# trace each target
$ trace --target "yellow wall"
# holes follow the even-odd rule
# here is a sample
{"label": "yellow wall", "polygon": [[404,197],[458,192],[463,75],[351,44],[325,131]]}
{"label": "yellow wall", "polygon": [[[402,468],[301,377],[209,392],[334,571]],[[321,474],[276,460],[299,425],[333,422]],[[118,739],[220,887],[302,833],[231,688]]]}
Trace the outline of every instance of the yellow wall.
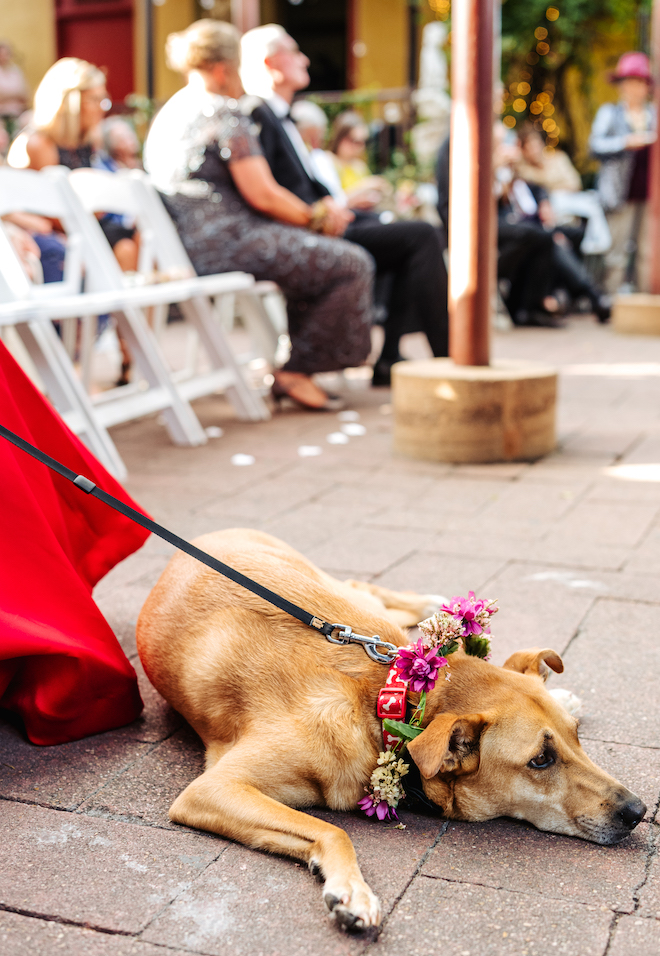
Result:
{"label": "yellow wall", "polygon": [[8,39],[15,50],[17,63],[23,70],[33,92],[46,71],[56,59],[54,0],[25,0],[21,3],[14,0],[0,0],[0,38]]}
{"label": "yellow wall", "polygon": [[[166,64],[164,48],[168,34],[184,29],[197,18],[197,9],[194,0],[166,0],[160,5],[153,5],[154,53],[154,88],[156,101],[165,101],[184,84],[183,77],[169,69]],[[144,15],[144,4],[135,3],[134,26],[134,63],[136,92],[146,94],[145,30]]]}
{"label": "yellow wall", "polygon": [[406,86],[407,80],[408,17],[406,0],[355,0],[355,31],[354,42],[365,43],[366,51],[364,56],[356,58],[355,69],[356,87],[361,88],[367,87],[382,88]]}

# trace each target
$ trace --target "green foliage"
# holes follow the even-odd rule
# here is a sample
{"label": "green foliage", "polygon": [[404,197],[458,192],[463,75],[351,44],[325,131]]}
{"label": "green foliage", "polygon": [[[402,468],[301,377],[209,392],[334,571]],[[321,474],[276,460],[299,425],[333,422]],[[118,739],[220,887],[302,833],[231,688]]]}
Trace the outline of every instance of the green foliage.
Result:
{"label": "green foliage", "polygon": [[421,727],[415,727],[401,721],[388,719],[383,719],[383,725],[384,729],[393,735],[397,736],[403,741],[409,741],[414,739],[423,732]]}
{"label": "green foliage", "polygon": [[[577,68],[582,78],[582,95],[587,97],[592,69],[594,40],[605,35],[615,37],[635,25],[640,48],[647,44],[649,17],[652,0],[504,0],[502,8],[502,73],[505,85],[503,109],[505,124],[512,128],[528,119],[548,134],[549,145],[557,145],[558,140],[571,153],[577,145],[572,125],[571,104],[565,85],[565,72],[568,65]],[[545,102],[529,109],[540,93]]]}
{"label": "green foliage", "polygon": [[475,635],[469,635],[463,638],[464,647],[466,654],[480,658],[485,659],[490,652],[491,647],[489,638]]}
{"label": "green foliage", "polygon": [[[558,59],[564,62],[568,56],[573,64],[588,66],[594,35],[605,26],[615,32],[635,21],[640,13],[650,11],[652,0],[505,0],[502,7],[502,30],[504,63],[516,56],[524,56],[536,47],[534,32],[539,26],[548,29],[550,47],[557,55],[550,60],[550,68],[556,68]],[[553,6],[560,12],[558,18],[554,21],[546,19],[546,11]]]}

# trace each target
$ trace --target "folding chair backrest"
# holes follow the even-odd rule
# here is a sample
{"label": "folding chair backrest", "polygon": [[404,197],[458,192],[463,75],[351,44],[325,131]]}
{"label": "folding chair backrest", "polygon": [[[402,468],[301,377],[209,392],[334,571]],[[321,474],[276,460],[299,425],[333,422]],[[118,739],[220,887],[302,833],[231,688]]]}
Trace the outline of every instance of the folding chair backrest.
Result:
{"label": "folding chair backrest", "polygon": [[152,239],[154,256],[160,271],[175,277],[192,277],[196,275],[194,268],[173,222],[160,196],[146,173],[140,170],[132,170],[124,175],[134,188],[134,194],[139,205],[139,217],[144,229],[148,229]]}
{"label": "folding chair backrest", "polygon": [[47,287],[32,284],[23,270],[3,229],[3,248],[0,254],[0,268],[3,278],[0,300],[4,301],[27,298],[38,298],[74,294],[80,291],[82,279],[81,250],[81,237],[58,185],[47,173],[0,166],[0,216],[18,212],[32,213],[46,218],[60,220],[67,232],[67,239],[63,278],[61,282],[48,283]]}
{"label": "folding chair backrest", "polygon": [[110,212],[137,218],[139,214],[139,205],[136,200],[130,181],[121,173],[112,173],[108,171],[89,168],[80,168],[72,171],[69,175],[69,180],[75,192],[85,209],[90,213]]}
{"label": "folding chair backrest", "polygon": [[[72,231],[80,235],[83,260],[85,268],[85,290],[91,292],[118,290],[126,287],[126,280],[98,222],[92,212],[85,208],[73,187],[71,181],[72,173],[63,166],[45,168],[42,174],[48,178],[57,188],[66,211],[65,216],[67,232]],[[94,171],[82,170],[81,172],[91,172],[103,176],[102,171]],[[122,213],[122,209],[102,210]]]}

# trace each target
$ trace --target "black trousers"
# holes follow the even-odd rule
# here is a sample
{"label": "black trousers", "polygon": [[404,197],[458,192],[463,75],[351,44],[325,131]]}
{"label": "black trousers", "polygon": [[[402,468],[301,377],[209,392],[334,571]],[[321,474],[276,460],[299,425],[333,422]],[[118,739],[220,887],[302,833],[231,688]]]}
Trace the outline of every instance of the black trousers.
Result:
{"label": "black trousers", "polygon": [[376,217],[360,217],[347,228],[344,238],[365,248],[375,259],[378,273],[393,273],[394,279],[387,319],[385,325],[385,341],[380,360],[391,363],[398,358],[399,339],[404,332],[413,329],[425,332],[434,356],[448,356],[447,276],[438,232],[430,224],[422,222],[397,222],[383,225]]}
{"label": "black trousers", "polygon": [[551,233],[546,232],[537,224],[517,223],[511,224],[500,221],[498,225],[498,277],[508,279],[511,285],[506,301],[507,307],[515,323],[517,314],[522,311],[532,311],[542,308],[543,298],[551,292],[554,282],[554,243]]}
{"label": "black trousers", "polygon": [[599,293],[585,268],[576,255],[569,241],[558,244],[553,237],[553,233],[545,231],[538,223],[520,223],[510,224],[500,221],[498,228],[498,278],[508,278],[512,286],[505,302],[514,321],[520,312],[542,310],[544,297],[557,288],[565,288],[573,298],[588,297],[594,305],[598,301]]}

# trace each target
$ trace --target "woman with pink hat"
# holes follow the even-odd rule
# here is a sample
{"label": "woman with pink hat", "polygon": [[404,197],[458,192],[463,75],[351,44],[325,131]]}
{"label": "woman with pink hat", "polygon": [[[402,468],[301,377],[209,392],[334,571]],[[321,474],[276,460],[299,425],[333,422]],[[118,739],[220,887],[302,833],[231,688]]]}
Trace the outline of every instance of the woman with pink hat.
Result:
{"label": "woman with pink hat", "polygon": [[648,193],[648,170],[650,146],[656,139],[656,120],[655,111],[649,101],[652,79],[648,57],[643,52],[630,52],[622,55],[610,80],[619,86],[619,103],[607,103],[600,107],[593,123],[590,139],[591,151],[601,162],[598,184],[598,192],[607,216],[612,238],[612,247],[606,258],[608,291],[649,291]]}

